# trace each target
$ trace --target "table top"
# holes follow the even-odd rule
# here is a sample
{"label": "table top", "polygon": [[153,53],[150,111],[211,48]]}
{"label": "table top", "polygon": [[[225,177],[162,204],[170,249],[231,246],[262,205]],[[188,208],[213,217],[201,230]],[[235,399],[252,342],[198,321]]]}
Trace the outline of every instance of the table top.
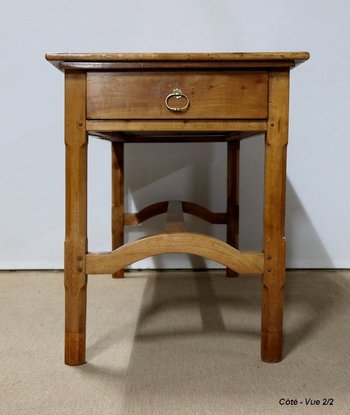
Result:
{"label": "table top", "polygon": [[115,53],[110,52],[106,53],[46,53],[45,58],[60,69],[90,69],[103,68],[125,65],[145,66],[149,65],[150,67],[161,64],[166,65],[192,66],[197,64],[199,66],[215,64],[223,67],[228,65],[258,67],[265,66],[283,66],[292,67],[310,58],[309,52],[261,52],[207,53]]}
{"label": "table top", "polygon": [[274,61],[279,60],[284,60],[303,61],[307,60],[310,56],[308,52],[262,52],[208,53],[118,53],[111,52],[107,53],[46,53],[46,59],[50,61],[71,61],[88,62],[95,61],[99,62],[132,61],[214,61],[233,61],[270,60]]}

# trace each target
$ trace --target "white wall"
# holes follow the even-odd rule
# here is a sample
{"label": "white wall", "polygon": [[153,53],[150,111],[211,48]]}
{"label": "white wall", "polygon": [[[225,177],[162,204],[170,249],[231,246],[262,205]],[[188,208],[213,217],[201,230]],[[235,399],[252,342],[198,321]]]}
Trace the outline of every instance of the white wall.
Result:
{"label": "white wall", "polygon": [[[349,2],[345,0],[211,0],[178,0],[174,2],[130,0],[69,0],[51,1],[44,0],[14,1],[1,4],[0,15],[1,84],[0,95],[0,268],[63,268],[64,221],[63,75],[43,59],[46,51],[77,52],[87,51],[154,52],[205,51],[311,51],[311,60],[292,71],[287,214],[288,267],[350,267],[350,221],[349,217],[350,193],[350,140],[348,136],[350,52]],[[190,144],[183,146],[173,145],[171,152],[175,159],[167,158],[169,151],[164,145],[127,146],[127,205],[130,209],[142,207],[152,201],[179,197],[203,203],[213,209],[225,209],[225,147],[221,144]],[[89,211],[89,250],[109,250],[110,157],[108,144],[91,139]],[[242,205],[241,218],[242,247],[252,249],[260,247],[261,231],[262,139],[258,137],[242,144]],[[186,256],[169,256],[146,260],[134,266],[154,266],[183,267],[204,264],[201,260],[194,262]],[[145,229],[155,231],[161,222],[153,220],[131,234],[133,238]],[[214,234],[224,238],[224,230],[218,226]],[[140,172],[132,171],[136,164]]]}

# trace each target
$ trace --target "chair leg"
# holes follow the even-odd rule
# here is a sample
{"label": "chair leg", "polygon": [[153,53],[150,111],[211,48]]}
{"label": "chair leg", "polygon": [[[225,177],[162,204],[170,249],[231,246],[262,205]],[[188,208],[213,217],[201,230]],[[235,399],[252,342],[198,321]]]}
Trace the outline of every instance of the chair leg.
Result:
{"label": "chair leg", "polygon": [[[112,218],[111,222],[112,224],[112,251],[123,245],[124,241],[124,143],[116,142],[112,142],[112,208],[111,212]],[[112,274],[113,278],[124,278],[124,270],[122,269]]]}
{"label": "chair leg", "polygon": [[[239,170],[240,148],[240,141],[228,141],[227,146],[227,243],[237,249],[239,248]],[[226,273],[227,277],[239,277],[238,273],[228,268],[227,267]]]}

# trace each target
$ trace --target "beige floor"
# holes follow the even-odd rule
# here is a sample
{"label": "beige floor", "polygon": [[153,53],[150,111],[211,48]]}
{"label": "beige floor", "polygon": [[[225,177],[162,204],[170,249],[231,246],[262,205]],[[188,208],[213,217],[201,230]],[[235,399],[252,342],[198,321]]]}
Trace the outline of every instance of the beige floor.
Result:
{"label": "beige floor", "polygon": [[[288,273],[286,293],[285,334],[285,358],[280,364],[264,364],[259,360],[260,277],[254,276],[229,280],[220,272],[130,272],[124,280],[113,280],[108,276],[89,277],[87,363],[80,367],[68,367],[63,364],[63,295],[62,274],[51,272],[0,272],[0,415],[88,414],[157,415],[236,414],[350,414],[350,325],[350,272],[296,271]],[[279,400],[288,398],[297,399],[299,405],[290,407],[280,405]],[[306,399],[321,400],[321,406],[306,405]],[[322,399],[334,399],[332,406],[322,406]]]}

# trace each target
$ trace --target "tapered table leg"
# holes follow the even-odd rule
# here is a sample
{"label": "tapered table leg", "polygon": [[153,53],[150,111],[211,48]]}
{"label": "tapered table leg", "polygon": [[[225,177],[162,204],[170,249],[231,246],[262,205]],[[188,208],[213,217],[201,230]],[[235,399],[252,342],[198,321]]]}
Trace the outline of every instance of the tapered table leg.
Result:
{"label": "tapered table leg", "polygon": [[265,183],[264,206],[264,243],[265,269],[263,279],[262,306],[262,328],[261,351],[262,360],[266,362],[279,362],[282,358],[283,301],[283,293],[285,281],[285,202],[286,180],[286,151],[288,139],[288,112],[289,90],[289,71],[270,73],[269,98],[269,112],[268,127],[265,144]]}
{"label": "tapered table leg", "polygon": [[87,150],[88,140],[85,128],[85,74],[76,73],[74,74],[66,73],[65,78],[65,133],[66,155],[66,228],[64,273],[65,291],[65,363],[69,365],[79,365],[85,363],[86,313],[87,276],[85,272],[85,255],[87,251]]}
{"label": "tapered table leg", "polygon": [[[240,148],[240,143],[238,140],[232,142],[228,141],[227,146],[227,243],[235,248],[239,249],[239,170]],[[240,275],[227,267],[226,273],[227,277],[237,277]]]}
{"label": "tapered table leg", "polygon": [[[124,143],[112,142],[112,213],[112,251],[123,245],[124,241]],[[124,270],[122,269],[113,274],[113,278],[124,278]]]}

